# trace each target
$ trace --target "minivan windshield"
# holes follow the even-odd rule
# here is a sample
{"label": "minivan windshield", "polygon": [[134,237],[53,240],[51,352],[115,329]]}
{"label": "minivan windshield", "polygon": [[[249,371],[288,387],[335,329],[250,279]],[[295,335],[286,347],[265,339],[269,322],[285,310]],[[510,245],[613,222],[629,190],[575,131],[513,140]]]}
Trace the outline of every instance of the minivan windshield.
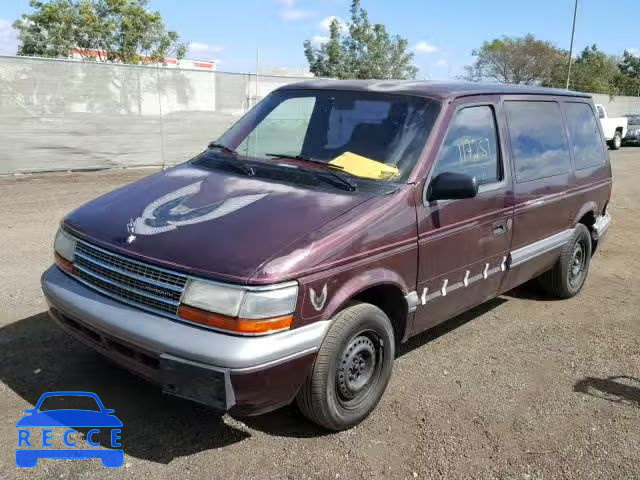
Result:
{"label": "minivan windshield", "polygon": [[240,156],[273,162],[292,160],[297,168],[320,168],[319,162],[336,171],[346,179],[365,180],[377,182],[400,182],[406,180],[416,163],[440,111],[440,102],[427,98],[404,95],[354,91],[284,89],[272,93],[227,131],[216,143],[230,149]]}

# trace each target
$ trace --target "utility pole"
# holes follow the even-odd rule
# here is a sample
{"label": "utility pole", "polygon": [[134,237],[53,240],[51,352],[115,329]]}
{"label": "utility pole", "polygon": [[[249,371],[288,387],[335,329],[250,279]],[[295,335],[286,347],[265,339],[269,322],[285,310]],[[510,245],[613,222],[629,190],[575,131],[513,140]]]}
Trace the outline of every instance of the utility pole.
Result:
{"label": "utility pole", "polygon": [[568,69],[566,85],[566,89],[568,90],[570,85],[570,77],[571,73],[572,57],[574,40],[575,32],[576,20],[578,5],[578,0],[575,0],[574,7],[573,21],[570,46],[568,64]]}

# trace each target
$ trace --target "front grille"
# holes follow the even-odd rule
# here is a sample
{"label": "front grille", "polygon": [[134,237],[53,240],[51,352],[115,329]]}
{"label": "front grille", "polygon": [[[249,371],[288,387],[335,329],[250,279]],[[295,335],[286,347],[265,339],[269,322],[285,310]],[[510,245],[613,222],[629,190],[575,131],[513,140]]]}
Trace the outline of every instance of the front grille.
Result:
{"label": "front grille", "polygon": [[89,286],[105,294],[123,302],[147,309],[172,315],[176,315],[179,302],[187,280],[186,276],[121,256],[81,241],[77,241],[74,260],[74,276]]}

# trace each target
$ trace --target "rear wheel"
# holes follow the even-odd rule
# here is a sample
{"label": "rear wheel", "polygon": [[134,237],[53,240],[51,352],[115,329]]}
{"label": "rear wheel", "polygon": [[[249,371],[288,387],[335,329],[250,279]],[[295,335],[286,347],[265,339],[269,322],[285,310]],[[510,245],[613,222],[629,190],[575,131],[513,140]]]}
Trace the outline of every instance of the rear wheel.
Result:
{"label": "rear wheel", "polygon": [[319,351],[311,374],[301,389],[297,397],[297,402],[302,413],[315,423],[328,429],[337,431],[349,428],[361,422],[377,405],[385,390],[391,374],[395,352],[394,335],[390,320],[381,309],[371,304],[357,303],[338,313]]}
{"label": "rear wheel", "polygon": [[613,150],[617,150],[621,147],[622,143],[622,136],[621,134],[618,130],[614,135],[613,139],[610,142],[610,148]]}
{"label": "rear wheel", "polygon": [[586,226],[582,224],[578,224],[574,230],[574,234],[572,238],[563,248],[559,259],[553,268],[542,275],[540,279],[542,285],[548,293],[559,298],[566,299],[575,296],[581,289],[587,277],[589,268],[592,250],[592,244],[590,232]]}

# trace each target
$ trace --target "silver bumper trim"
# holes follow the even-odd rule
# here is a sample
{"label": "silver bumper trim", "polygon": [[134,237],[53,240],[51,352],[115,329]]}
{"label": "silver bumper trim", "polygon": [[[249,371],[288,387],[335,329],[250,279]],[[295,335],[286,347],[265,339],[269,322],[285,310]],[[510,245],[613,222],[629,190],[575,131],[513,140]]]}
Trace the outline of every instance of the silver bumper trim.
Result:
{"label": "silver bumper trim", "polygon": [[58,267],[52,266],[43,275],[41,281],[43,291],[49,303],[70,317],[118,338],[160,355],[167,354],[184,359],[217,367],[245,372],[257,370],[317,351],[328,330],[330,321],[318,322],[298,328],[270,335],[254,337],[243,337],[224,334],[200,328],[161,316],[150,313],[111,299],[94,291],[61,271]]}
{"label": "silver bumper trim", "polygon": [[594,240],[598,240],[604,236],[608,229],[610,225],[612,219],[609,213],[607,213],[598,217],[593,225],[592,236]]}

